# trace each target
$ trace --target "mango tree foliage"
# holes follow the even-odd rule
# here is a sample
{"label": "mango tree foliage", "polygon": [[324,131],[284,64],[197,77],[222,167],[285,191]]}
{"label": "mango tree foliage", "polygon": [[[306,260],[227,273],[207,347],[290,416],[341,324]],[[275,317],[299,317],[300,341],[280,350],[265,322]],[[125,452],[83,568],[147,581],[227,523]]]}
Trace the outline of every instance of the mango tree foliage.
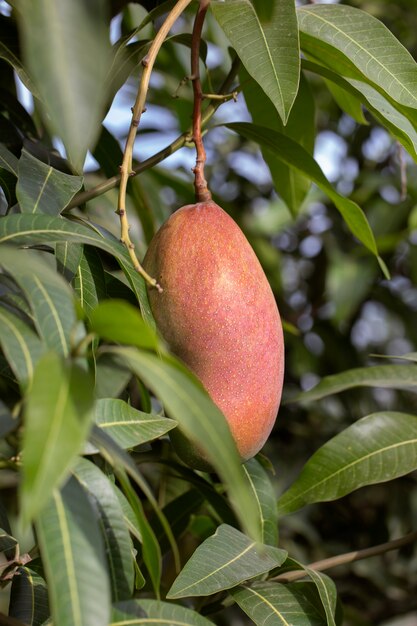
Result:
{"label": "mango tree foliage", "polygon": [[[328,3],[287,0],[167,0],[163,2],[115,0],[6,0],[0,3],[0,583],[11,590],[6,611],[14,624],[97,626],[132,624],[338,625],[342,623],[371,625],[413,608],[411,547],[390,561],[360,569],[360,583],[345,570],[338,586],[320,570],[370,554],[349,552],[385,542],[376,555],[397,545],[389,541],[413,529],[415,503],[411,496],[417,462],[416,348],[417,270],[417,73],[416,14],[407,1],[376,0]],[[261,262],[281,311],[287,349],[284,394],[276,426],[261,453],[243,464],[223,414],[155,327],[144,278],[134,265],[135,254],[140,262],[155,231],[176,208],[193,202],[194,127],[200,116],[194,102],[192,57],[201,77],[201,127],[207,154],[206,175],[213,197],[240,225]],[[176,455],[169,438],[178,428],[204,453],[213,471],[203,472],[186,466]],[[137,133],[129,163],[123,209],[117,197],[129,126]],[[200,43],[190,36],[199,8],[208,9]],[[123,245],[119,221],[127,216],[131,246]],[[136,102],[144,103],[135,120],[131,116]]]}

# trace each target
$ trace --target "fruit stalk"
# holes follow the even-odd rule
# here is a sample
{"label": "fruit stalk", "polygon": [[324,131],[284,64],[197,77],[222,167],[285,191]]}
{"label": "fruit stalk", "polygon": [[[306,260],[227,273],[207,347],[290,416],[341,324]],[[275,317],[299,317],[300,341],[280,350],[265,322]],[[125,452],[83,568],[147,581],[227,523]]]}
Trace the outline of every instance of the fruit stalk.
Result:
{"label": "fruit stalk", "polygon": [[132,174],[133,147],[142,113],[145,109],[145,103],[152,69],[158,53],[166,37],[172,26],[187,6],[192,0],[178,0],[160,28],[151,45],[149,51],[142,61],[143,71],[138,91],[132,113],[132,118],[125,146],[122,163],[120,167],[120,183],[117,212],[120,218],[121,232],[121,241],[127,249],[135,270],[144,277],[147,282],[159,290],[161,289],[156,280],[149,275],[142,267],[135,252],[129,233],[129,224],[126,211],[126,192],[128,179]]}
{"label": "fruit stalk", "polygon": [[191,55],[191,74],[194,96],[193,119],[193,140],[195,144],[197,153],[196,160],[196,164],[193,170],[195,178],[194,182],[196,199],[197,202],[205,202],[211,200],[211,194],[208,188],[204,173],[204,169],[206,158],[205,148],[202,140],[201,125],[201,120],[202,116],[201,111],[203,98],[203,94],[201,84],[199,67],[200,57],[200,46],[203,24],[210,0],[201,0],[194,23],[192,36]]}

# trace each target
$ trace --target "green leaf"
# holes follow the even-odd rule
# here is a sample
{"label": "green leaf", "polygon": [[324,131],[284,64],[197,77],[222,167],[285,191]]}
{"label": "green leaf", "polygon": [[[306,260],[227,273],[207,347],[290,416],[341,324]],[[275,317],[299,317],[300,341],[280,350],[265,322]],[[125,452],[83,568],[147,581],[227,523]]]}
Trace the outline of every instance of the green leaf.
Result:
{"label": "green leaf", "polygon": [[284,584],[276,582],[256,582],[252,585],[240,587],[230,592],[233,598],[240,607],[257,626],[287,626],[291,624],[298,626],[323,626],[324,620],[323,614],[304,592],[306,584],[313,585],[315,583],[300,583]]}
{"label": "green leaf", "polygon": [[12,243],[16,245],[31,245],[43,243],[49,244],[66,242],[84,243],[92,245],[104,250],[116,258],[127,278],[140,304],[143,317],[149,326],[154,327],[154,321],[151,313],[144,282],[133,267],[127,252],[122,244],[110,235],[106,236],[87,226],[59,217],[51,217],[44,215],[11,215],[0,219],[0,243]]}
{"label": "green leaf", "polygon": [[67,475],[75,456],[80,452],[89,430],[93,415],[93,385],[88,373],[77,366],[70,364],[54,353],[48,353],[39,360],[35,369],[31,387],[27,395],[25,408],[22,456],[24,460],[22,481],[20,489],[21,515],[24,523],[31,521],[45,505],[54,489],[60,484]]}
{"label": "green leaf", "polygon": [[299,394],[286,400],[287,403],[292,402],[302,402],[313,401],[324,398],[324,397],[357,387],[376,387],[402,389],[412,389],[417,386],[417,367],[414,365],[382,365],[362,368],[356,368],[325,377],[311,390]]}
{"label": "green leaf", "polygon": [[214,626],[212,622],[198,613],[190,609],[174,603],[170,603],[147,599],[138,599],[116,605],[113,609],[111,626],[139,626],[142,624],[152,624],[152,626]]}
{"label": "green leaf", "polygon": [[18,166],[19,162],[17,158],[13,153],[8,150],[4,144],[0,143],[0,167],[6,170],[12,174],[17,178],[18,176]]}
{"label": "green leaf", "polygon": [[111,59],[106,4],[99,0],[90,0],[87,4],[82,0],[22,0],[19,5],[20,19],[20,30],[25,61],[40,95],[44,120],[52,135],[62,138],[69,158],[77,169],[81,170],[87,150],[92,147],[98,135],[107,97],[105,79]]}
{"label": "green leaf", "polygon": [[96,371],[95,392],[96,398],[118,398],[126,387],[132,377],[132,375],[127,368],[122,367],[114,358],[109,355],[100,355],[100,357],[96,363]]}
{"label": "green leaf", "polygon": [[55,255],[57,266],[57,271],[64,276],[67,281],[71,282],[77,272],[83,253],[83,245],[76,243],[57,243],[55,246]]}
{"label": "green leaf", "polygon": [[110,482],[110,483],[115,494],[119,501],[120,506],[123,514],[123,518],[127,528],[131,535],[137,539],[141,543],[143,542],[143,538],[138,525],[136,516],[134,511],[127,498],[124,494],[114,483]]}
{"label": "green leaf", "polygon": [[[151,491],[130,456],[125,453],[105,432],[96,427],[92,431],[91,439],[93,444],[97,446],[103,456],[114,468],[114,472],[120,483],[124,493],[134,513],[137,527],[142,538],[143,558],[151,579],[155,594],[158,596],[161,576],[161,554],[159,545],[154,532],[145,515],[141,501],[130,483],[126,471],[132,477],[145,494],[163,524],[162,516],[157,503]],[[175,541],[171,536],[171,540]]]}
{"label": "green leaf", "polygon": [[125,449],[129,449],[158,438],[175,428],[177,422],[155,414],[147,414],[132,407],[122,400],[108,398],[97,400],[95,407],[95,420],[99,427],[104,429],[119,446]]}
{"label": "green leaf", "polygon": [[359,80],[348,78],[343,78],[338,74],[318,63],[304,59],[302,62],[305,69],[316,73],[325,78],[328,85],[333,84],[350,94],[363,104],[368,110],[406,149],[415,161],[417,161],[417,133],[412,123],[385,98],[375,89],[366,83]]}
{"label": "green leaf", "polygon": [[409,53],[383,23],[368,13],[355,8],[343,5],[320,5],[301,7],[297,10],[302,49],[306,52],[318,56],[322,62],[343,75],[364,80],[384,93],[395,102],[406,107],[417,108],[417,64]]}
{"label": "green leaf", "polygon": [[83,184],[83,178],[79,176],[72,176],[55,169],[39,160],[23,148],[19,163],[19,175],[16,189],[16,193],[22,213],[42,213],[55,216],[60,214]]}
{"label": "green leaf", "polygon": [[27,567],[19,567],[12,581],[9,608],[9,616],[29,626],[42,626],[49,616],[49,610],[48,593],[44,579],[38,574]]}
{"label": "green leaf", "polygon": [[35,252],[27,250],[19,250],[5,246],[0,249],[0,264],[13,278],[22,290],[30,305],[33,315],[35,325],[43,341],[49,347],[67,356],[70,350],[70,339],[77,322],[72,291],[64,279],[60,276]]}
{"label": "green leaf", "polygon": [[[240,77],[246,103],[254,123],[280,132],[288,136],[303,147],[311,154],[313,154],[315,134],[315,108],[313,96],[307,80],[301,75],[300,86],[286,126],[281,121],[272,103],[254,81],[250,79],[245,71],[240,71]],[[285,163],[267,147],[262,147],[262,154],[270,170],[274,185],[277,192],[284,200],[293,216],[296,216],[311,184],[309,179],[299,171]]]}
{"label": "green leaf", "polygon": [[297,21],[294,0],[283,0],[274,3],[274,11],[269,21],[262,26],[259,20],[254,7],[250,0],[229,0],[226,2],[212,1],[210,6],[217,20],[234,48],[247,71],[258,83],[276,108],[284,124],[286,123],[298,90],[300,69],[299,41]]}
{"label": "green leaf", "polygon": [[287,552],[271,546],[266,546],[255,542],[233,527],[223,524],[217,528],[214,535],[205,540],[195,551],[178,576],[167,594],[167,598],[175,598],[195,596],[207,596],[235,586],[244,581],[269,571],[283,564],[287,556]]}
{"label": "green leaf", "polygon": [[317,589],[325,611],[328,626],[336,626],[335,618],[337,598],[337,593],[335,583],[326,575],[320,572],[318,572],[310,568],[306,567],[305,570],[308,574],[315,584]]}
{"label": "green leaf", "polygon": [[105,299],[107,290],[104,270],[101,259],[96,249],[89,246],[85,246],[73,282],[74,291],[77,293],[81,306],[88,318],[94,309],[98,304],[100,299]]}
{"label": "green leaf", "polygon": [[379,257],[375,239],[367,219],[361,208],[354,202],[340,195],[328,181],[317,163],[310,154],[299,145],[288,137],[271,129],[247,123],[230,123],[225,126],[248,139],[257,142],[273,151],[277,156],[290,166],[294,167],[312,180],[334,203],[336,207],[340,212],[350,230],[377,258],[384,270],[383,262]]}
{"label": "green leaf", "polygon": [[325,80],[326,84],[330,92],[341,110],[354,119],[357,123],[367,125],[368,123],[364,115],[360,100],[348,90],[347,90],[332,82]]}
{"label": "green leaf", "polygon": [[46,348],[34,331],[24,322],[5,308],[0,307],[0,344],[4,354],[13,372],[20,384],[24,387],[31,381],[36,363],[44,352]]}
{"label": "green leaf", "polygon": [[103,538],[112,592],[112,600],[115,602],[128,599],[132,596],[134,583],[134,570],[132,556],[132,545],[127,527],[124,520],[122,507],[110,481],[100,469],[88,460],[80,458],[74,467],[72,473],[93,500],[98,513],[98,520]]}
{"label": "green leaf", "polygon": [[145,349],[156,350],[160,344],[156,334],[142,318],[138,309],[125,301],[112,299],[100,303],[90,314],[90,329],[98,334],[102,338],[115,342],[127,344]]}
{"label": "green leaf", "polygon": [[261,528],[261,539],[264,544],[276,546],[278,543],[278,518],[276,506],[276,497],[274,489],[270,479],[267,473],[259,461],[255,458],[244,463],[243,468],[250,486],[254,500],[257,505],[259,513],[259,521]]}
{"label": "green leaf", "polygon": [[378,412],[362,418],[337,435],[321,447],[307,462],[296,480],[278,500],[278,511],[281,516],[297,510],[310,503],[335,500],[363,486],[388,481],[411,472],[417,468],[417,417],[397,412]]}
{"label": "green leaf", "polygon": [[38,92],[33,82],[29,77],[27,72],[18,56],[13,52],[11,48],[6,45],[4,41],[0,41],[0,57],[6,61],[11,65],[22,82],[26,87],[33,95],[33,96],[38,97]]}
{"label": "green leaf", "polygon": [[54,491],[47,505],[36,521],[35,526],[48,586],[51,611],[54,624],[62,626],[108,626],[110,619],[110,588],[104,552],[104,547],[95,512],[84,490],[74,478],[70,479],[61,491]]}
{"label": "green leaf", "polygon": [[128,365],[135,374],[140,377],[163,403],[168,414],[178,422],[185,435],[201,448],[206,457],[221,477],[230,495],[234,507],[244,529],[256,540],[260,539],[258,513],[248,486],[236,446],[224,417],[197,379],[174,359],[167,356],[162,358],[129,348],[115,348],[108,351],[117,356],[123,363]]}

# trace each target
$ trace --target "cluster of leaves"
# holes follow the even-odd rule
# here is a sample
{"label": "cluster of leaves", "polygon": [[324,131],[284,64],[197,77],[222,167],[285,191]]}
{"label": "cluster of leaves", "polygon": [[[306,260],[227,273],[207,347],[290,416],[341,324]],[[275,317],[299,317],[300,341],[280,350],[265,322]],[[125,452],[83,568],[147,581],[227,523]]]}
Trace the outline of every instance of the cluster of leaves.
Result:
{"label": "cluster of leaves", "polygon": [[[10,590],[9,615],[25,624],[88,625],[159,623],[199,625],[230,622],[231,610],[257,624],[341,624],[333,580],[301,563],[279,547],[278,525],[305,505],[338,499],[357,488],[398,478],[417,468],[417,416],[405,411],[373,411],[332,437],[313,454],[289,488],[277,499],[268,463],[261,456],[242,465],[223,417],[199,383],[170,353],[155,331],[144,287],[115,231],[112,193],[122,153],[119,144],[102,123],[117,93],[138,82],[134,72],[149,47],[154,25],[176,2],[169,0],[149,13],[139,6],[116,6],[121,25],[119,39],[110,47],[110,7],[104,2],[22,0],[0,15],[0,65],[2,70],[0,125],[1,203],[0,236],[0,379],[1,487],[2,584]],[[294,219],[302,213],[307,194],[322,193],[337,208],[349,230],[378,261],[374,268],[388,277],[389,269],[363,209],[332,186],[314,158],[314,80],[323,79],[338,105],[359,124],[366,123],[363,107],[417,160],[417,64],[380,20],[346,5],[295,6],[293,1],[212,0],[205,38],[222,53],[221,66],[207,73],[207,91],[228,72],[230,44],[240,64],[239,83],[253,122],[216,120],[206,138],[226,127],[221,137],[258,145],[269,168],[273,184]],[[143,174],[130,182],[128,201],[137,218],[134,223],[144,247],[169,209],[163,198],[167,186],[186,201],[191,200],[191,183],[153,165],[187,143],[190,109],[188,91],[169,105],[177,112],[178,138],[148,164],[135,164]],[[415,386],[415,354],[407,354],[402,364],[358,368],[323,379],[314,390],[291,398],[292,403],[316,403],[330,395],[360,386],[409,389]],[[183,30],[166,40],[156,66],[169,84],[148,94],[150,103],[168,106],[168,92],[188,71],[189,27],[196,8],[192,3],[183,16]],[[202,447],[217,473],[199,474],[181,465],[172,451],[166,434],[177,426]],[[35,99],[31,116],[16,97],[15,73]],[[99,170],[81,175],[87,151],[91,149]],[[290,570],[304,571],[303,582],[284,582]],[[55,153],[56,138],[65,145],[66,160]],[[212,101],[205,110],[207,122],[219,103]],[[203,62],[209,50],[201,45]],[[236,61],[229,76],[235,79]]]}

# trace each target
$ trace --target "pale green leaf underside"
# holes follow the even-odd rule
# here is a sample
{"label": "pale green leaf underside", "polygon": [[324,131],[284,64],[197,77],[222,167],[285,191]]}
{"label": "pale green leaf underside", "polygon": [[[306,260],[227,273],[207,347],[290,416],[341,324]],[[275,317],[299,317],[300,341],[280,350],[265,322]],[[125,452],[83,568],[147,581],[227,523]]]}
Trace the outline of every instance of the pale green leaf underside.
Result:
{"label": "pale green leaf underside", "polygon": [[106,431],[122,448],[129,449],[157,438],[165,434],[174,428],[178,424],[173,420],[168,419],[155,414],[147,414],[132,407],[122,400],[109,398],[97,400],[95,407],[95,420],[98,426]]}
{"label": "pale green leaf underside", "polygon": [[417,469],[417,417],[397,412],[382,412],[372,414],[357,421],[322,446],[308,461],[295,481],[278,501],[279,514],[283,515],[297,510],[310,503],[335,500],[361,487],[391,480]]}
{"label": "pale green leaf underside", "polygon": [[281,565],[286,559],[287,553],[283,550],[269,546],[258,544],[234,528],[223,523],[218,528],[214,535],[205,540],[197,549],[174,582],[167,596],[169,598],[210,595],[219,591],[232,588],[238,584]]}
{"label": "pale green leaf underside", "polygon": [[262,583],[255,583],[250,587],[239,587],[231,592],[233,598],[241,608],[257,626],[289,626],[293,625],[302,626],[323,626],[323,615],[303,592],[304,584],[284,584],[275,582],[264,582]]}
{"label": "pale green leaf underside", "polygon": [[[355,8],[343,5],[318,5],[298,8],[298,18],[302,41],[306,37],[307,45],[314,40],[323,42],[333,48],[336,56],[343,55],[349,63],[362,73],[363,77],[382,90],[394,101],[406,107],[417,108],[417,65],[411,55],[385,26],[382,22],[365,12]],[[323,62],[330,67],[332,62],[331,54],[323,56]]]}
{"label": "pale green leaf underside", "polygon": [[349,78],[344,78],[337,73],[322,65],[310,60],[303,60],[303,68],[314,72],[325,78],[329,85],[329,81],[353,97],[357,99],[358,105],[363,104],[376,119],[391,132],[394,137],[402,144],[417,163],[417,133],[413,125],[408,118],[393,106],[390,101],[383,96],[374,88],[365,82]]}
{"label": "pale green leaf underside", "polygon": [[262,25],[259,20],[252,4],[249,0],[229,0],[225,2],[212,1],[211,8],[216,18],[235,49],[240,59],[248,72],[259,84],[276,108],[284,124],[286,123],[298,89],[300,68],[299,43],[296,13],[293,0],[282,0],[275,4],[275,9],[271,20],[266,25]]}

